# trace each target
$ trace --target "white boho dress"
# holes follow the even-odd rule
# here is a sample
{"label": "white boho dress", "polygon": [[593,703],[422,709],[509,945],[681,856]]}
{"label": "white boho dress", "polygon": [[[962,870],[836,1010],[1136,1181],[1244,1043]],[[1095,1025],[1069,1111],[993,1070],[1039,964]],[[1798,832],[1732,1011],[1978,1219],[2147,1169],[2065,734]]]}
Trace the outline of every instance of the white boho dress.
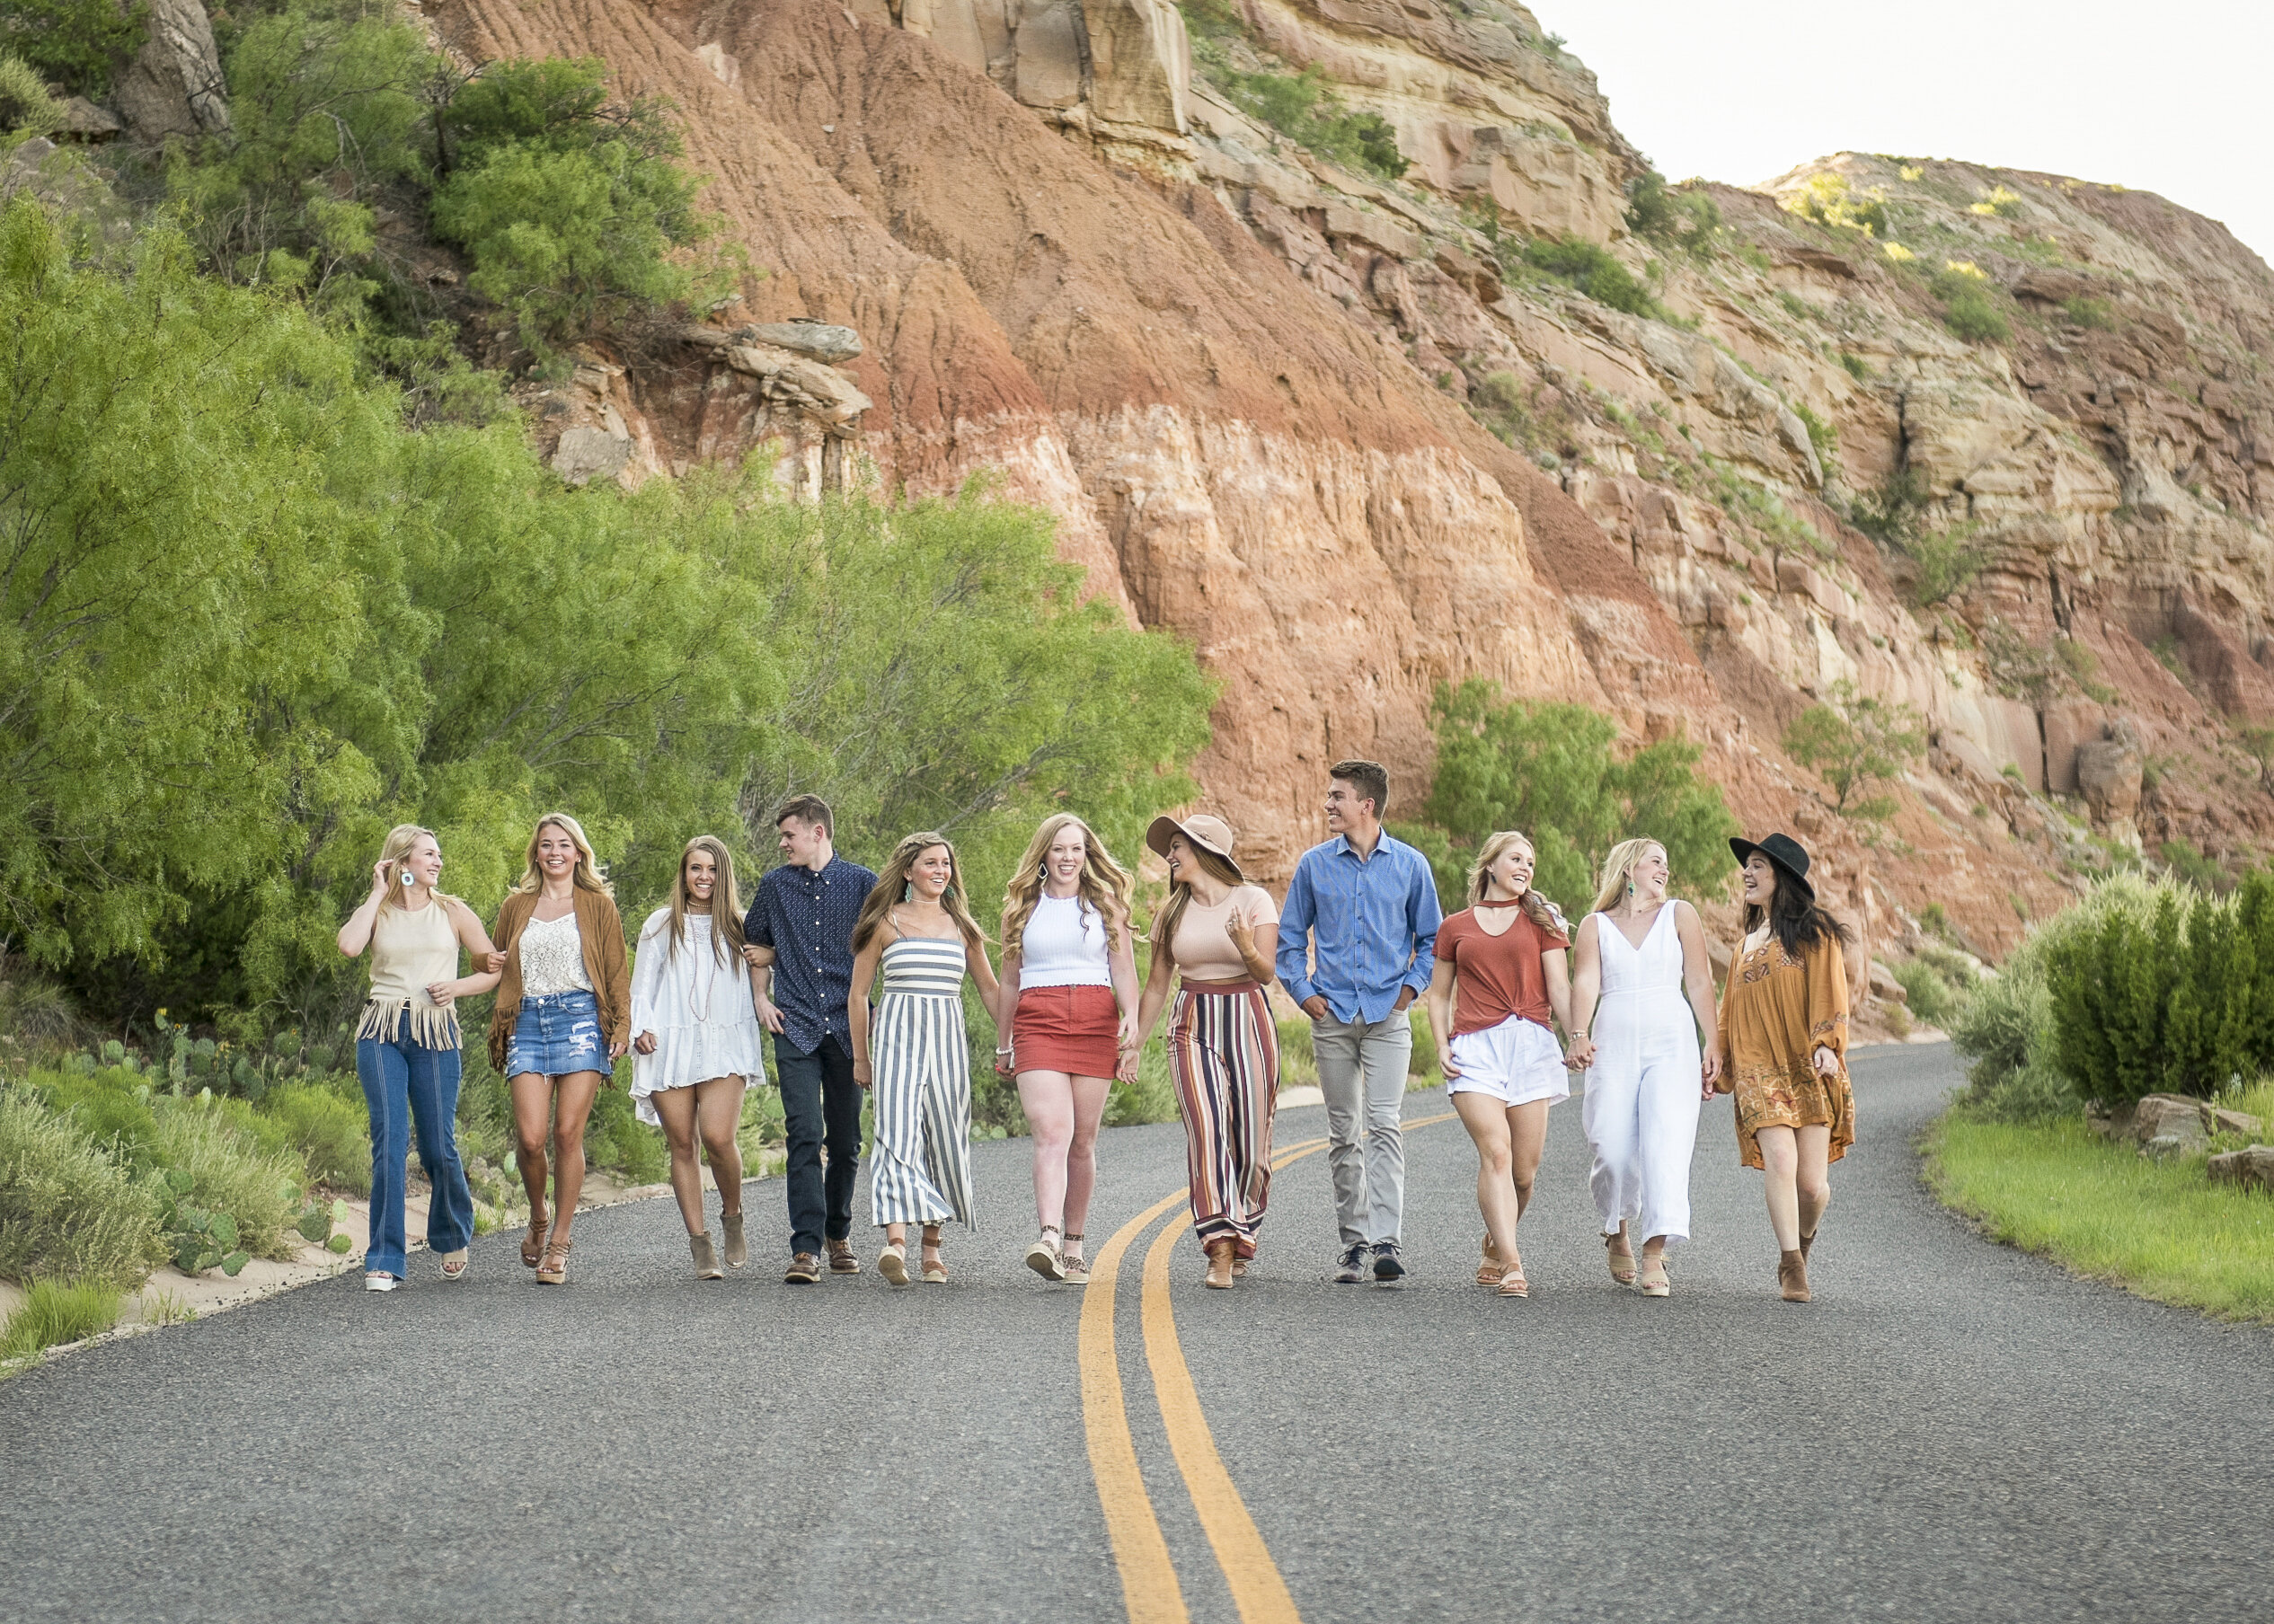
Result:
{"label": "white boho dress", "polygon": [[940,1223],[952,1218],[975,1230],[970,1173],[971,1096],[969,1046],[960,997],[969,960],[963,940],[904,936],[886,946],[881,956],[882,990],[873,1015],[870,1046],[875,1110],[872,1168],[873,1222],[878,1225]]}
{"label": "white boho dress", "polygon": [[1689,1175],[1702,1102],[1701,1056],[1694,1018],[1685,992],[1683,953],[1673,900],[1667,900],[1637,949],[1606,914],[1595,915],[1602,993],[1591,1030],[1597,1050],[1587,1081],[1581,1119],[1594,1155],[1590,1180],[1603,1234],[1614,1233],[1626,1219],[1638,1240],[1664,1234],[1670,1244],[1690,1238]]}
{"label": "white boho dress", "polygon": [[652,1055],[634,1055],[633,1103],[641,1122],[660,1125],[650,1095],[732,1074],[748,1083],[764,1083],[761,1036],[746,963],[729,947],[722,963],[713,943],[712,921],[705,915],[687,915],[684,942],[673,941],[668,907],[652,914],[642,928],[637,946],[631,990],[631,1031],[634,1040],[643,1032],[653,1032],[658,1042]]}

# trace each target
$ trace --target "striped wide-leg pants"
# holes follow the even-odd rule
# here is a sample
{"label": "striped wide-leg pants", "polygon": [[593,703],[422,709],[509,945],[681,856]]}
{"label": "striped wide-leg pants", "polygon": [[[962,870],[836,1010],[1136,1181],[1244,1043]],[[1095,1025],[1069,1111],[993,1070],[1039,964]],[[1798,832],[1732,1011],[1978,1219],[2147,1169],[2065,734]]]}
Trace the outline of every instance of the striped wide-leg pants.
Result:
{"label": "striped wide-leg pants", "polygon": [[871,1164],[873,1222],[878,1225],[940,1223],[952,1217],[975,1229],[970,1174],[971,1096],[968,1043],[960,997],[887,993],[877,1004],[872,1049],[875,1116]]}
{"label": "striped wide-leg pants", "polygon": [[1279,1072],[1277,1033],[1265,991],[1256,987],[1238,992],[1198,992],[1181,987],[1173,1001],[1165,1039],[1172,1076],[1180,1101],[1187,1134],[1190,1192],[1195,1234],[1204,1247],[1217,1239],[1233,1239],[1239,1257],[1252,1258],[1272,1177],[1270,1161]]}

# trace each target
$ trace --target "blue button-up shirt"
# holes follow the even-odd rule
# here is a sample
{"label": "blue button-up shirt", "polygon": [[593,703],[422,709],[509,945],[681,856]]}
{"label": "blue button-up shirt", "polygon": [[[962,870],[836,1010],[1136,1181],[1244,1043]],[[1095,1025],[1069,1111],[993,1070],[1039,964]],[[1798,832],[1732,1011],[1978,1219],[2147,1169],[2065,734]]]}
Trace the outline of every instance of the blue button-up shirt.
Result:
{"label": "blue button-up shirt", "polygon": [[748,941],[775,950],[772,999],[785,1018],[783,1037],[798,1053],[811,1055],[831,1036],[849,1044],[847,1008],[853,972],[852,931],[863,902],[878,880],[874,871],[834,855],[820,871],[795,864],[775,868],[763,876],[743,926]]}
{"label": "blue button-up shirt", "polygon": [[[1435,939],[1443,917],[1429,862],[1421,852],[1383,832],[1371,855],[1362,859],[1342,835],[1307,851],[1298,863],[1279,919],[1276,966],[1279,979],[1298,1005],[1314,994],[1324,997],[1336,1021],[1379,1021],[1393,1011],[1402,986],[1425,993],[1433,973]],[[1305,962],[1314,942],[1316,971]]]}

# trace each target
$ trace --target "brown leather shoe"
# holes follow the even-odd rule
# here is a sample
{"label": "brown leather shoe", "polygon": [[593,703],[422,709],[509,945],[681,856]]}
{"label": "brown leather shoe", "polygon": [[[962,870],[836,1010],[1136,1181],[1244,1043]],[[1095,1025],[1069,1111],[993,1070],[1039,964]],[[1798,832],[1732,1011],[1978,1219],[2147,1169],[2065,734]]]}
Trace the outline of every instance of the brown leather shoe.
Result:
{"label": "brown leather shoe", "polygon": [[1211,1288],[1230,1289],[1234,1281],[1234,1265],[1236,1254],[1236,1243],[1228,1238],[1209,1242],[1206,1248],[1209,1266],[1203,1284]]}
{"label": "brown leather shoe", "polygon": [[1812,1301],[1807,1273],[1805,1255],[1801,1249],[1781,1251],[1778,1275],[1783,1301],[1806,1302]]}
{"label": "brown leather shoe", "polygon": [[815,1254],[809,1252],[799,1252],[793,1255],[792,1262],[783,1276],[784,1284],[818,1284],[821,1278],[822,1266],[820,1258]]}
{"label": "brown leather shoe", "polygon": [[858,1275],[862,1268],[848,1239],[833,1239],[826,1241],[828,1269],[832,1274]]}

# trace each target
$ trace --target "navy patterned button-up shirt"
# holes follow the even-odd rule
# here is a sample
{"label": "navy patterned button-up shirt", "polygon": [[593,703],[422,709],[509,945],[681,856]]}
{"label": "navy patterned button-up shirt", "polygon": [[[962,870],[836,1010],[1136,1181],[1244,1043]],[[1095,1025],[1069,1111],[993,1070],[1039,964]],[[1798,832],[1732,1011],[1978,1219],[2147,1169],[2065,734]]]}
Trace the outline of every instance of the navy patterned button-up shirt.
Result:
{"label": "navy patterned button-up shirt", "polygon": [[818,872],[801,865],[779,866],[764,875],[744,923],[747,940],[775,950],[772,999],[784,1017],[783,1039],[801,1054],[813,1054],[829,1037],[849,1046],[847,1014],[854,958],[850,938],[860,910],[878,877],[867,868],[835,856]]}

